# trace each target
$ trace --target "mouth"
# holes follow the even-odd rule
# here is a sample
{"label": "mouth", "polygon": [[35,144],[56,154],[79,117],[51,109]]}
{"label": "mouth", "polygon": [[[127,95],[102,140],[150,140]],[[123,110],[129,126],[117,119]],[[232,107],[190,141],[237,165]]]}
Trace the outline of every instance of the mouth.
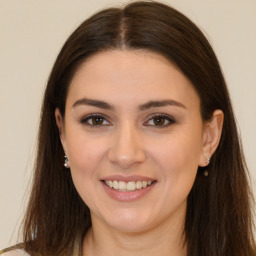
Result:
{"label": "mouth", "polygon": [[147,187],[152,185],[155,181],[135,181],[129,181],[129,182],[113,180],[104,180],[103,182],[109,187],[115,190],[125,192],[130,192],[147,188]]}
{"label": "mouth", "polygon": [[101,181],[103,185],[103,187],[106,192],[112,199],[117,200],[122,202],[126,202],[133,201],[139,199],[143,197],[152,191],[155,186],[157,182],[157,180],[151,179],[153,178],[138,176],[132,176],[126,177],[118,175],[113,175],[115,176],[109,176],[101,179]]}

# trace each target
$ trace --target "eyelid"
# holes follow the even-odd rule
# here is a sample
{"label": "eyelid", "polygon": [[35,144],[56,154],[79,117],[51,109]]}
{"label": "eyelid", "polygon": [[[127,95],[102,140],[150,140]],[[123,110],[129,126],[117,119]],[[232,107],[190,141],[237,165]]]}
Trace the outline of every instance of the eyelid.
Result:
{"label": "eyelid", "polygon": [[[87,115],[82,117],[80,122],[85,125],[92,127],[108,126],[112,125],[110,121],[109,122],[109,118],[105,115],[100,113],[91,113]],[[92,118],[94,117],[98,117],[103,119],[107,121],[109,124],[96,125],[88,124],[88,122],[87,121]]]}
{"label": "eyelid", "polygon": [[[176,123],[176,119],[171,116],[167,114],[161,113],[154,113],[147,117],[147,121],[143,123],[143,125],[148,126],[150,126],[156,128],[164,128]],[[109,121],[109,117],[103,114],[99,113],[91,113],[87,115],[82,117],[80,121],[82,124],[95,128],[105,126],[110,126],[113,124]],[[160,125],[152,125],[147,123],[154,118],[160,118],[158,117],[163,118],[168,121],[168,124]],[[94,124],[90,124],[89,125],[88,120],[94,117],[98,117],[103,119],[109,123],[107,124],[98,124],[92,125]]]}
{"label": "eyelid", "polygon": [[[146,122],[143,124],[146,126],[150,126],[154,128],[164,128],[169,126],[175,123],[176,123],[176,119],[171,116],[167,114],[161,113],[155,113],[153,114],[152,114],[148,117]],[[148,122],[154,118],[158,118],[156,117],[160,117],[165,119],[169,121],[169,123],[164,125],[151,125],[147,124]]]}

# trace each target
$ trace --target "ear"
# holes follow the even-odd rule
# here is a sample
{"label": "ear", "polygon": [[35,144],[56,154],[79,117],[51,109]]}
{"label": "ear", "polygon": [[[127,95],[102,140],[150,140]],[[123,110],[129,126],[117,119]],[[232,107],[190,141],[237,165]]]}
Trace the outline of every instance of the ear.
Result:
{"label": "ear", "polygon": [[199,166],[204,167],[208,165],[209,164],[209,160],[217,148],[221,137],[222,130],[224,118],[224,113],[220,110],[215,110],[213,113],[211,120],[207,122],[204,124],[203,133],[202,147],[200,156],[199,161]]}
{"label": "ear", "polygon": [[65,131],[64,120],[62,114],[61,114],[59,109],[57,107],[55,110],[55,116],[56,122],[59,132],[60,138],[64,151],[65,153],[66,151],[66,140]]}

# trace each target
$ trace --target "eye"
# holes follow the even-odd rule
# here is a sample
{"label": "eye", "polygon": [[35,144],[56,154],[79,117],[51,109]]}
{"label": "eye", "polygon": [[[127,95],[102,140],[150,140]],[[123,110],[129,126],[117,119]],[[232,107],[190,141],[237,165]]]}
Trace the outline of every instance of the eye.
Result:
{"label": "eye", "polygon": [[156,114],[158,115],[155,115],[148,120],[144,125],[149,126],[156,126],[154,127],[158,126],[160,128],[166,127],[176,122],[175,121],[172,117],[171,117],[167,115],[160,114]]}
{"label": "eye", "polygon": [[97,114],[93,114],[88,116],[87,116],[82,119],[81,122],[82,123],[89,126],[107,126],[111,125],[109,121],[107,121],[107,120],[103,115]]}

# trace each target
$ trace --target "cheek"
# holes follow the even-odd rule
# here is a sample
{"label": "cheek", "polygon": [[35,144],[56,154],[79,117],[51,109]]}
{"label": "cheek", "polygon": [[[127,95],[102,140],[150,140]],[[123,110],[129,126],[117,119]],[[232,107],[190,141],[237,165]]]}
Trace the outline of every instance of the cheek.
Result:
{"label": "cheek", "polygon": [[154,155],[155,159],[159,166],[160,170],[165,177],[171,177],[170,181],[176,183],[183,179],[188,180],[194,180],[198,167],[200,153],[201,151],[201,135],[200,131],[195,131],[188,129],[175,133],[168,137],[163,144],[153,148],[155,149],[152,155]]}
{"label": "cheek", "polygon": [[76,132],[75,134],[69,133],[67,137],[67,143],[68,155],[70,163],[70,167],[73,180],[77,189],[82,188],[86,184],[90,186],[91,185],[91,181],[99,179],[97,170],[105,155],[106,149],[106,144],[102,140],[100,141],[96,138],[92,138],[85,136],[84,132]]}
{"label": "cheek", "polygon": [[66,144],[67,152],[70,162],[71,166],[76,167],[81,167],[92,164],[96,161],[104,147],[104,145],[103,141],[99,142],[96,136],[94,139],[93,136],[88,135],[84,128],[79,124],[73,124],[71,120],[67,120],[66,133]]}
{"label": "cheek", "polygon": [[90,209],[94,209],[95,202],[97,202],[96,192],[94,196],[94,192],[98,189],[97,186],[99,186],[99,174],[98,170],[101,162],[104,155],[105,149],[102,144],[98,145],[97,143],[90,143],[90,141],[83,139],[79,139],[79,136],[71,141],[73,142],[69,144],[70,169],[71,173],[73,182],[78,193],[82,199]]}

